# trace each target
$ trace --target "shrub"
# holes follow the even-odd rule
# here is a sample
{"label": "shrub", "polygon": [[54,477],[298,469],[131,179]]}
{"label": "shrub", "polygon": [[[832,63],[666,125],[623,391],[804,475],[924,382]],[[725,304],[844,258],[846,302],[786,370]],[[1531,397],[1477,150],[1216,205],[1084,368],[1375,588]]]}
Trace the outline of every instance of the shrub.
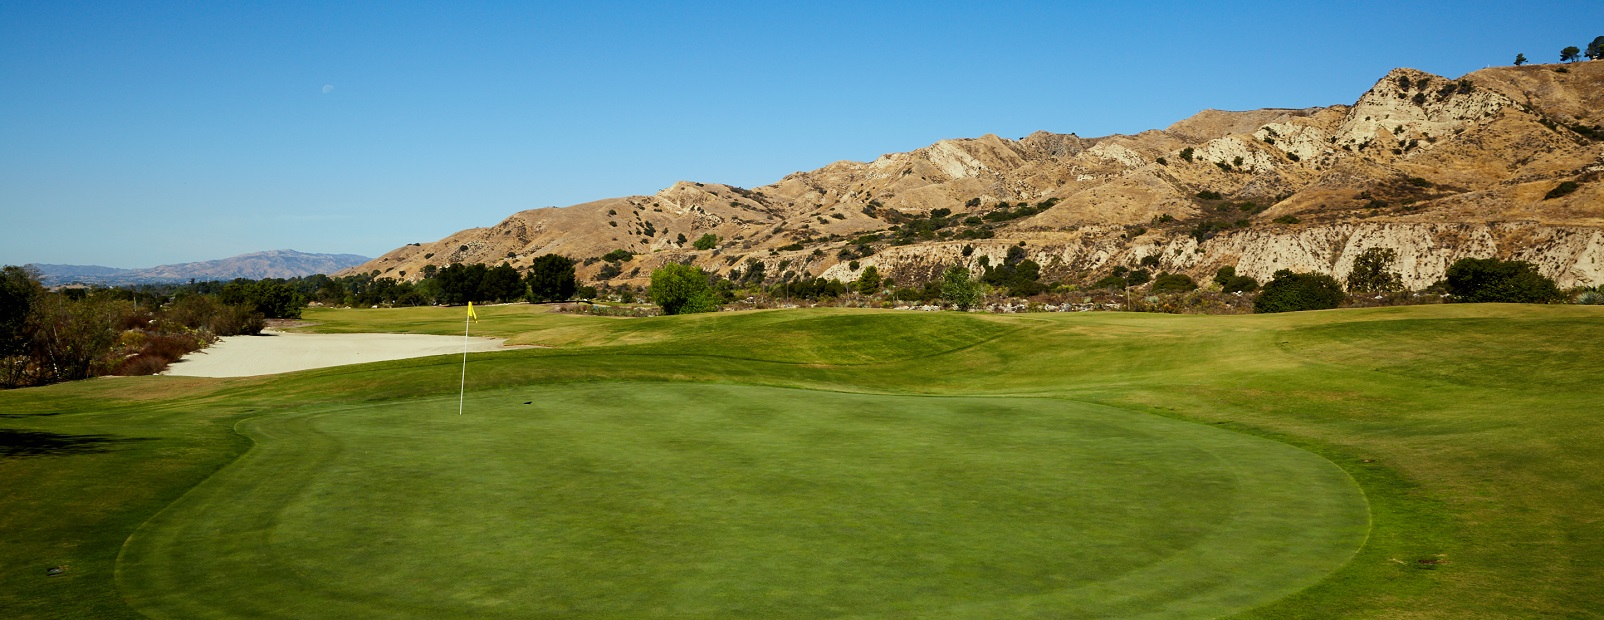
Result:
{"label": "shrub", "polygon": [[1158,267],[1161,261],[1157,255],[1149,255],[1143,257],[1139,262],[1140,265],[1147,267]]}
{"label": "shrub", "polygon": [[1272,221],[1278,224],[1291,225],[1299,223],[1301,221],[1296,216],[1290,215],[1284,215],[1273,219]]}
{"label": "shrub", "polygon": [[1311,273],[1295,273],[1289,270],[1280,270],[1275,273],[1271,282],[1267,283],[1254,301],[1254,313],[1273,313],[1337,308],[1345,298],[1341,285],[1333,278],[1325,274]]}
{"label": "shrub", "polygon": [[1222,292],[1230,293],[1241,292],[1251,292],[1259,289],[1259,283],[1254,278],[1245,276],[1232,276],[1221,283],[1221,288]]}
{"label": "shrub", "polygon": [[634,254],[624,249],[616,249],[602,256],[602,260],[610,262],[626,262],[632,260]]}
{"label": "shrub", "polygon": [[1538,273],[1535,266],[1525,261],[1504,261],[1494,258],[1483,259],[1465,258],[1457,261],[1448,268],[1446,275],[1447,288],[1455,301],[1472,303],[1491,302],[1520,303],[1547,303],[1560,299],[1562,294],[1552,280]]}
{"label": "shrub", "polygon": [[1168,164],[1167,159],[1163,157],[1159,157],[1154,161],[1160,165],[1167,166]]}
{"label": "shrub", "polygon": [[1565,196],[1576,191],[1580,187],[1578,183],[1574,181],[1564,181],[1544,195],[1544,200],[1554,199]]}
{"label": "shrub", "polygon": [[1214,282],[1222,286],[1232,278],[1236,276],[1235,267],[1228,265],[1219,268],[1213,278]]}
{"label": "shrub", "polygon": [[1194,290],[1198,288],[1197,283],[1190,277],[1184,274],[1161,274],[1153,280],[1152,292],[1185,292]]}
{"label": "shrub", "polygon": [[694,242],[693,247],[698,250],[710,250],[717,246],[720,241],[719,237],[712,233],[706,233]]}
{"label": "shrub", "polygon": [[1182,159],[1188,162],[1193,162],[1194,149],[1191,147],[1184,147],[1178,154]]}

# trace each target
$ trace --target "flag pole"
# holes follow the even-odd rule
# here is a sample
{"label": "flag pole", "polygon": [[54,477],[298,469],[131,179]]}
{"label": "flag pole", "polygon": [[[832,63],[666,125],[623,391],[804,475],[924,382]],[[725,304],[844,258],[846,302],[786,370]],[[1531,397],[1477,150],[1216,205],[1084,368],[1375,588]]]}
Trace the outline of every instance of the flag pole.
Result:
{"label": "flag pole", "polygon": [[470,315],[465,316],[464,348],[463,355],[461,379],[459,387],[459,417],[463,412],[463,407],[465,395],[465,383],[466,365],[469,341],[469,329],[471,318],[471,301],[470,304]]}

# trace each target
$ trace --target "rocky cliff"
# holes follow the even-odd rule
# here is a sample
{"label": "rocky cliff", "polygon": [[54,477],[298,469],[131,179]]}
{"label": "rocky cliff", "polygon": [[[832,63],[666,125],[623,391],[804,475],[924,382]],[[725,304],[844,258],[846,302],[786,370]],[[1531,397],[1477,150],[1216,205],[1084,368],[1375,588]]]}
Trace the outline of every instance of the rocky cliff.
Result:
{"label": "rocky cliff", "polygon": [[[637,254],[611,282],[641,284],[652,269],[668,261],[689,262],[720,273],[760,260],[769,277],[856,278],[851,260],[908,284],[925,279],[947,264],[1001,258],[1009,246],[1024,244],[1048,280],[1085,281],[1156,255],[1162,269],[1205,277],[1224,264],[1262,280],[1281,267],[1345,276],[1356,253],[1371,247],[1394,248],[1406,283],[1419,288],[1440,279],[1447,265],[1463,256],[1531,259],[1563,286],[1604,284],[1604,73],[1604,61],[1494,68],[1451,79],[1409,69],[1394,69],[1350,105],[1237,112],[1207,110],[1162,130],[1094,138],[1040,132],[1015,140],[992,136],[950,140],[865,162],[839,162],[753,189],[684,181],[656,193],[518,213],[492,227],[465,230],[433,243],[408,245],[351,270],[416,280],[425,266],[464,262],[526,266],[537,255],[556,252],[584,261],[580,278],[594,281],[607,263],[597,258],[617,248]],[[694,250],[692,243],[706,233],[721,239],[714,249]]]}

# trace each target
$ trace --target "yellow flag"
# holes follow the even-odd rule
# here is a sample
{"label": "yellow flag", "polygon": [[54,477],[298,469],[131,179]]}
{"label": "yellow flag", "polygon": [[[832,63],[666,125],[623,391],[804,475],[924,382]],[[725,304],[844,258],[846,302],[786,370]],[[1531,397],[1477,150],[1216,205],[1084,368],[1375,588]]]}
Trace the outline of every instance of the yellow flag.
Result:
{"label": "yellow flag", "polygon": [[477,322],[477,316],[474,310],[473,305],[469,300],[467,308],[467,317]]}

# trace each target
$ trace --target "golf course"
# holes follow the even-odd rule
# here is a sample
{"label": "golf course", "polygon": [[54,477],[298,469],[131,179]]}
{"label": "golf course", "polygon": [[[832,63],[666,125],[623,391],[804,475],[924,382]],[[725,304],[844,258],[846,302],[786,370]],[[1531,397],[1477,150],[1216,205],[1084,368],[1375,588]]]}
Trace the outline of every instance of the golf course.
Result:
{"label": "golf course", "polygon": [[[6,618],[1571,618],[1604,617],[1604,307],[1565,305],[1462,304],[1228,316],[1117,313],[990,314],[822,308],[623,318],[554,313],[545,305],[512,304],[479,308],[473,332],[526,348],[469,354],[459,416],[460,353],[249,377],[115,377],[0,392],[0,609]],[[463,334],[463,308],[307,309],[301,333]]]}

